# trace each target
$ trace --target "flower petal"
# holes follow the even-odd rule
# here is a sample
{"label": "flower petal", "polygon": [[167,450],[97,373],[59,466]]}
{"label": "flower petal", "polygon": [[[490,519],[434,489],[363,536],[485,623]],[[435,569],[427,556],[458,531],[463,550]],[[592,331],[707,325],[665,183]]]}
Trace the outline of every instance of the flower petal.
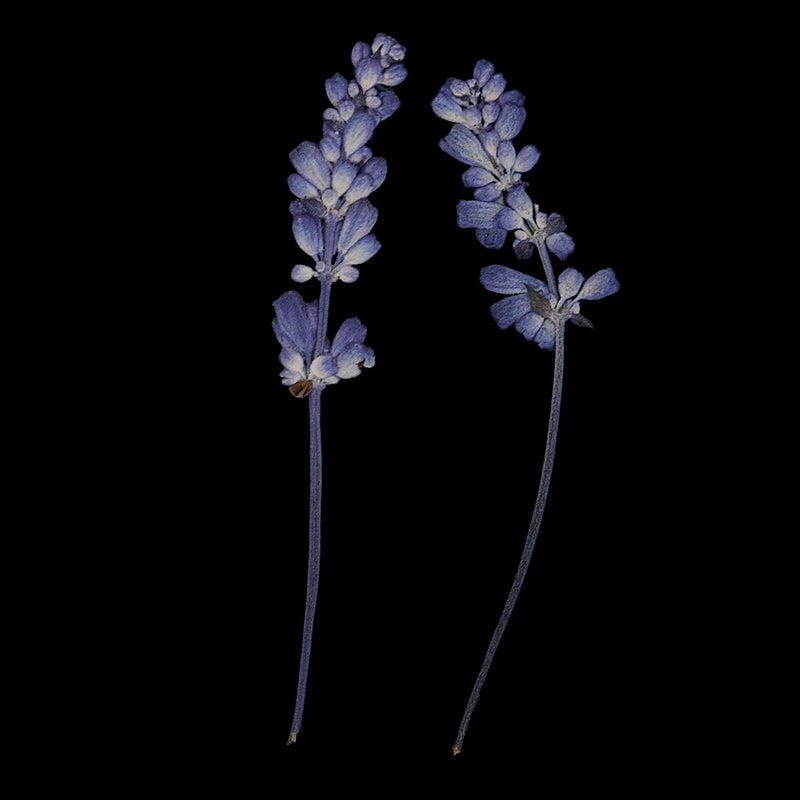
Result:
{"label": "flower petal", "polygon": [[307,179],[296,173],[289,174],[288,183],[290,191],[297,197],[303,199],[319,197],[319,190]]}
{"label": "flower petal", "polygon": [[550,320],[545,319],[535,336],[533,338],[540,348],[544,349],[553,350],[555,345],[555,324]]}
{"label": "flower petal", "polygon": [[273,328],[280,343],[285,349],[294,351],[300,354],[307,354],[313,346],[315,331],[312,327],[310,316],[305,302],[297,291],[292,290],[281,295],[273,304],[276,316],[273,322]]}
{"label": "flower petal", "polygon": [[503,205],[497,203],[489,202],[462,200],[457,204],[457,223],[460,228],[472,228],[485,229],[495,227],[495,220],[500,211],[504,209]]}
{"label": "flower petal", "polygon": [[358,112],[353,115],[347,123],[344,129],[343,136],[343,146],[345,155],[349,158],[352,154],[364,145],[371,138],[377,123],[377,119],[373,114],[366,112]]}
{"label": "flower petal", "polygon": [[383,68],[378,58],[371,57],[362,59],[355,68],[355,78],[363,91],[366,91],[375,86],[381,78],[383,73]]}
{"label": "flower petal", "polygon": [[505,89],[506,85],[506,80],[502,73],[495,73],[485,84],[482,89],[481,94],[484,100],[489,102],[496,101],[501,95]]}
{"label": "flower petal", "polygon": [[309,374],[318,379],[325,379],[336,375],[337,369],[336,359],[330,354],[324,354],[315,358],[311,363],[309,370]]}
{"label": "flower petal", "polygon": [[608,296],[617,292],[620,287],[619,282],[612,269],[608,268],[599,271],[591,276],[586,280],[576,298],[576,300],[588,300],[599,299]]}
{"label": "flower petal", "polygon": [[348,80],[338,72],[334,75],[325,82],[325,88],[329,101],[335,106],[347,97]]}
{"label": "flower petal", "polygon": [[490,312],[496,323],[501,329],[505,329],[519,322],[524,316],[532,314],[530,303],[527,294],[515,294],[500,300],[490,306]]}
{"label": "flower petal", "polygon": [[316,261],[322,260],[323,244],[322,224],[320,219],[309,215],[302,215],[294,218],[292,224],[292,229],[296,241],[301,250]]}
{"label": "flower petal", "polygon": [[504,246],[507,233],[503,229],[495,227],[487,229],[476,229],[475,234],[477,239],[486,249],[499,250]]}
{"label": "flower petal", "polygon": [[378,188],[384,181],[387,174],[387,162],[385,158],[381,157],[372,157],[362,165],[360,174],[369,176],[373,185],[373,190]]}
{"label": "flower petal", "polygon": [[295,282],[302,283],[306,282],[315,276],[316,272],[310,267],[306,265],[295,265],[291,272],[291,277]]}
{"label": "flower petal", "polygon": [[346,319],[340,326],[334,338],[331,347],[331,352],[334,356],[338,356],[348,345],[355,343],[363,343],[366,337],[367,329],[365,325],[356,317]]}
{"label": "flower petal", "polygon": [[337,359],[337,374],[339,378],[346,379],[355,377],[361,373],[362,368],[370,368],[374,366],[375,360],[374,353],[371,349],[360,343],[353,343],[346,348]]}
{"label": "flower petal", "polygon": [[451,92],[443,89],[437,95],[432,102],[432,108],[435,114],[446,121],[454,123],[464,123],[464,112],[462,108],[454,98]]}
{"label": "flower petal", "polygon": [[332,175],[332,187],[338,196],[345,194],[352,184],[359,171],[358,166],[348,161],[341,161],[334,169]]}
{"label": "flower petal", "polygon": [[514,231],[522,229],[524,225],[523,218],[512,208],[504,207],[497,215],[495,222],[497,226],[507,231]]}
{"label": "flower petal", "polygon": [[314,185],[317,189],[322,190],[330,186],[330,164],[324,157],[318,146],[310,142],[303,142],[290,152],[290,161],[300,175]]}
{"label": "flower petal", "polygon": [[385,86],[395,86],[404,81],[408,74],[407,69],[403,64],[394,64],[384,71],[380,83]]}
{"label": "flower petal", "polygon": [[373,234],[369,234],[361,239],[343,254],[343,262],[348,265],[357,265],[362,264],[378,252],[381,246],[377,239]]}
{"label": "flower petal", "polygon": [[516,160],[516,151],[512,142],[504,140],[499,143],[497,153],[498,159],[503,167],[508,171],[512,170],[513,167]]}
{"label": "flower petal", "polygon": [[502,188],[500,184],[496,182],[491,183],[475,189],[473,193],[474,200],[493,203],[499,200],[502,195]]}
{"label": "flower petal", "polygon": [[482,167],[471,167],[464,172],[462,177],[464,186],[471,188],[481,187],[485,186],[495,180],[494,176],[489,171]]}
{"label": "flower petal", "polygon": [[503,106],[495,125],[495,130],[503,141],[512,139],[519,133],[526,118],[526,111],[523,105],[507,104]]}
{"label": "flower petal", "polygon": [[494,74],[495,68],[493,64],[487,60],[481,59],[476,64],[473,70],[473,76],[478,84],[480,86],[484,86],[491,78]]}
{"label": "flower petal", "polygon": [[519,319],[514,326],[517,331],[523,335],[526,340],[533,340],[539,333],[546,320],[535,312],[531,311]]}
{"label": "flower petal", "polygon": [[584,282],[585,278],[577,269],[571,268],[567,268],[559,275],[558,284],[559,298],[564,299],[573,298],[577,294]]}
{"label": "flower petal", "polygon": [[570,236],[564,232],[560,232],[546,238],[547,248],[556,255],[559,259],[564,260],[568,255],[574,251],[575,247],[574,242]]}
{"label": "flower petal", "polygon": [[303,377],[305,365],[302,355],[293,350],[283,348],[279,355],[279,361],[286,371],[300,377]]}
{"label": "flower petal", "polygon": [[531,199],[527,193],[524,186],[518,186],[510,191],[507,197],[507,204],[518,213],[522,217],[528,219],[533,219],[533,204]]}
{"label": "flower petal", "polygon": [[479,166],[493,171],[493,163],[480,141],[468,128],[461,124],[456,124],[440,143],[440,148],[445,152],[460,161],[470,166]]}
{"label": "flower petal", "polygon": [[340,231],[338,248],[340,252],[346,252],[358,241],[370,233],[378,218],[378,211],[366,198],[362,198],[351,205],[346,214]]}
{"label": "flower petal", "polygon": [[542,293],[547,289],[546,285],[541,281],[520,271],[500,265],[495,264],[482,268],[480,272],[480,281],[487,290],[502,294],[526,294],[529,286]]}
{"label": "flower petal", "polygon": [[347,265],[344,265],[333,270],[336,278],[344,283],[353,283],[359,278],[359,270],[355,267]]}
{"label": "flower petal", "polygon": [[513,171],[522,173],[526,172],[533,168],[540,158],[540,153],[536,147],[532,145],[525,145],[519,152],[513,167]]}

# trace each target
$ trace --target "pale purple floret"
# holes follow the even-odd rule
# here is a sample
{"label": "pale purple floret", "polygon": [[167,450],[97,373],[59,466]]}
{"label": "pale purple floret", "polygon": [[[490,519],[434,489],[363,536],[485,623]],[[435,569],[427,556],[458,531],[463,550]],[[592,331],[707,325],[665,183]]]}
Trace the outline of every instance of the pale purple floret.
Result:
{"label": "pale purple floret", "polygon": [[440,142],[441,149],[468,167],[462,176],[465,187],[472,189],[473,199],[459,202],[457,222],[460,227],[475,229],[478,240],[489,249],[501,249],[510,231],[513,235],[515,252],[520,259],[530,258],[539,242],[563,261],[574,249],[574,241],[564,232],[566,225],[560,215],[547,215],[530,201],[523,175],[535,166],[541,155],[535,146],[527,145],[517,150],[512,141],[519,133],[526,118],[523,95],[515,91],[505,91],[506,81],[490,62],[482,60],[476,64],[472,77],[466,81],[449,78],[431,103],[436,115],[455,124]]}
{"label": "pale purple floret", "polygon": [[556,324],[571,321],[583,327],[591,327],[591,323],[580,312],[580,301],[600,299],[615,293],[619,290],[619,283],[612,269],[602,269],[587,279],[575,268],[567,268],[558,277],[558,297],[552,293],[546,283],[522,272],[500,265],[492,265],[482,269],[480,275],[481,283],[490,291],[508,296],[490,306],[491,313],[501,330],[512,326],[528,340],[534,340],[541,348],[553,350],[555,344]]}
{"label": "pale purple floret", "polygon": [[305,302],[297,291],[289,291],[280,296],[273,304],[276,315],[272,323],[274,332],[282,348],[279,357],[283,369],[280,374],[282,381],[296,397],[305,397],[315,386],[322,387],[359,375],[362,368],[372,367],[375,362],[374,352],[364,344],[367,328],[356,318],[349,318],[342,323],[332,342],[325,341],[322,354],[314,357],[318,319],[318,301]]}

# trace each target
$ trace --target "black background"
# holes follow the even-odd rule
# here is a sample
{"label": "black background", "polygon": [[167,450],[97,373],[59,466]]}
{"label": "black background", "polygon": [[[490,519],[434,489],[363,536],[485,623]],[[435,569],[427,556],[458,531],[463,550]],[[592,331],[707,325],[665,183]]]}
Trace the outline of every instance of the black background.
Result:
{"label": "black background", "polygon": [[[682,781],[686,771],[708,760],[706,745],[719,723],[720,689],[705,655],[715,604],[700,606],[692,532],[706,487],[684,469],[686,417],[706,413],[695,381],[701,369],[688,363],[692,312],[669,275],[688,249],[675,227],[682,208],[702,204],[698,193],[686,195],[684,147],[703,148],[703,129],[687,125],[700,95],[714,88],[714,70],[686,80],[697,43],[694,28],[656,10],[634,23],[608,10],[588,15],[568,4],[557,10],[449,11],[438,22],[409,11],[333,22],[308,9],[280,24],[248,18],[173,20],[140,43],[121,95],[133,105],[110,125],[125,132],[124,176],[137,189],[120,293],[131,312],[123,370],[106,394],[125,401],[100,448],[98,477],[115,531],[105,557],[101,610],[94,591],[87,634],[105,654],[92,675],[107,689],[97,728],[121,724],[130,733],[118,772],[136,781],[162,765],[176,782],[217,783],[237,797],[322,777],[328,786],[383,796],[388,786],[488,776],[500,791],[519,782],[643,790]],[[281,386],[270,303],[291,288],[312,299],[317,286],[293,284],[289,270],[305,260],[291,234],[288,152],[301,141],[320,139],[326,77],[351,74],[350,49],[385,31],[407,47],[400,110],[376,130],[371,149],[388,160],[388,178],[371,199],[380,214],[375,232],[383,246],[353,285],[334,285],[330,327],[355,314],[367,325],[377,365],[323,393],[324,505],[321,579],[305,717],[298,743],[288,748],[303,621],[307,548],[308,406]],[[531,568],[458,759],[450,749],[467,698],[516,568],[538,485],[550,397],[553,355],[494,324],[478,270],[491,262],[516,266],[511,247],[489,252],[455,222],[463,167],[437,148],[450,125],[432,115],[429,103],[447,77],[468,77],[477,59],[488,58],[527,99],[528,118],[515,144],[536,144],[543,156],[528,177],[534,202],[565,217],[577,248],[566,263],[588,274],[612,266],[622,284],[618,294],[582,307],[596,328],[568,330],[562,415],[552,488]],[[125,470],[101,475],[112,451]]]}

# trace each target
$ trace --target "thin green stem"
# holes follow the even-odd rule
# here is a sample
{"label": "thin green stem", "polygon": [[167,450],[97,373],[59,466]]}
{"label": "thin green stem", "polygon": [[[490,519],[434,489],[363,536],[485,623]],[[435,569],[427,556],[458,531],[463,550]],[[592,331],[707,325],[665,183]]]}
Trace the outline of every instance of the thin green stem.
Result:
{"label": "thin green stem", "polygon": [[309,396],[310,452],[309,550],[307,581],[306,602],[296,702],[290,735],[287,744],[294,743],[301,727],[305,703],[315,611],[319,584],[321,539],[322,460],[321,423],[321,387],[314,387]]}
{"label": "thin green stem", "polygon": [[498,646],[521,590],[532,556],[542,519],[550,484],[555,454],[557,434],[559,425],[563,381],[564,359],[564,321],[559,321],[556,326],[554,371],[546,446],[535,506],[521,557],[514,580],[465,709],[453,748],[454,755],[461,752],[465,735]]}

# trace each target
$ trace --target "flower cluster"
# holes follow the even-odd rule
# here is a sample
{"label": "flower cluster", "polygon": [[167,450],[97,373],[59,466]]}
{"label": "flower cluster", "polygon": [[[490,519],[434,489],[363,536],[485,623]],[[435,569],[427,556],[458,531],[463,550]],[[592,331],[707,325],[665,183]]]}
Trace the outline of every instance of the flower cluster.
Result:
{"label": "flower cluster", "polygon": [[538,163],[540,152],[531,144],[517,150],[512,141],[519,133],[526,118],[525,97],[517,91],[505,91],[506,79],[485,59],[475,65],[472,78],[465,81],[451,78],[446,82],[432,102],[432,107],[437,116],[455,124],[440,143],[441,149],[469,167],[463,174],[464,186],[473,189],[473,199],[458,203],[458,225],[463,228],[474,228],[478,239],[486,248],[499,249],[504,245],[507,233],[514,232],[514,248],[518,258],[529,258],[540,242],[562,260],[574,250],[574,244],[566,229],[563,217],[545,214],[531,200],[527,192],[528,185],[521,177]]}
{"label": "flower cluster", "polygon": [[374,352],[364,345],[367,329],[357,318],[349,318],[343,322],[331,343],[326,339],[323,344],[322,354],[315,357],[316,338],[319,305],[317,301],[305,302],[297,291],[289,291],[281,296],[274,304],[276,316],[273,322],[273,329],[282,348],[279,359],[284,368],[280,374],[283,383],[295,397],[306,397],[316,385],[320,387],[336,383],[341,379],[351,378],[360,374],[362,368],[374,366]]}
{"label": "flower cluster", "polygon": [[345,321],[331,343],[326,334],[331,285],[335,282],[352,283],[360,277],[358,267],[376,254],[381,246],[372,231],[379,214],[368,198],[383,183],[387,170],[385,159],[374,156],[368,144],[378,124],[393,114],[400,104],[392,88],[404,80],[407,71],[402,63],[406,50],[392,38],[380,33],[370,45],[359,41],[350,53],[355,77],[350,81],[338,73],[326,82],[326,93],[331,106],[323,112],[323,136],[319,142],[303,141],[289,155],[294,170],[287,182],[295,199],[290,204],[294,240],[312,263],[296,264],[291,271],[292,280],[302,284],[316,277],[321,285],[320,300],[306,303],[296,291],[287,292],[274,303],[276,317],[272,326],[281,345],[282,381],[296,397],[304,397],[315,387],[322,387],[359,374],[362,368],[374,365],[374,352],[363,344],[367,329],[354,317]]}
{"label": "flower cluster", "polygon": [[293,230],[298,246],[315,261],[312,266],[298,264],[291,274],[296,282],[305,282],[314,277],[324,281],[354,282],[359,274],[357,267],[373,256],[381,246],[371,232],[378,214],[367,198],[384,182],[387,169],[385,159],[375,156],[367,145],[377,125],[394,113],[400,103],[392,88],[404,80],[407,68],[401,63],[406,50],[392,38],[379,33],[371,47],[361,41],[353,48],[351,56],[356,77],[349,81],[338,73],[326,82],[326,93],[332,105],[323,113],[323,137],[318,143],[304,141],[289,154],[295,172],[289,176],[288,185],[295,198],[289,207],[294,219]]}
{"label": "flower cluster", "polygon": [[591,322],[580,313],[580,301],[599,299],[615,293],[619,288],[619,283],[612,269],[602,269],[587,279],[575,268],[566,268],[558,278],[557,294],[552,292],[546,283],[519,271],[500,265],[492,265],[481,269],[480,281],[487,290],[508,296],[490,306],[491,314],[500,328],[505,329],[513,325],[526,339],[535,341],[541,348],[553,350],[555,343],[556,326],[568,321],[583,327],[592,327]]}

